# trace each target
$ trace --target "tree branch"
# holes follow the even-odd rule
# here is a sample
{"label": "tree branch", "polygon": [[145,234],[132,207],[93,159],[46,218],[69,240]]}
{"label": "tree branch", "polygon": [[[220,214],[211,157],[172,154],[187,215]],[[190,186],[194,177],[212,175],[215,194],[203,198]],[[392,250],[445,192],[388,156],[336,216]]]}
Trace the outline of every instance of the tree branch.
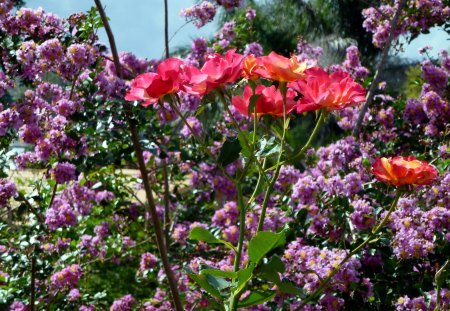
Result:
{"label": "tree branch", "polygon": [[[153,195],[144,160],[137,129],[136,122],[132,117],[129,111],[125,114],[128,121],[132,140],[142,178],[150,212],[152,217],[157,244],[164,270],[168,280],[173,302],[177,311],[182,311],[183,307],[180,298],[175,277],[170,264],[164,241],[164,233],[161,227],[154,200]],[[120,62],[113,34],[108,21],[104,10],[101,4],[100,0],[94,0],[105,28],[109,41],[116,71],[118,77],[121,78],[122,74]]]}
{"label": "tree branch", "polygon": [[376,70],[376,72],[366,97],[366,101],[363,106],[358,116],[357,122],[353,130],[352,135],[356,137],[359,136],[360,130],[364,116],[370,106],[372,105],[376,89],[382,72],[387,61],[388,56],[392,42],[395,36],[395,32],[397,28],[400,16],[403,8],[406,3],[406,0],[402,0],[399,4],[396,12],[391,22],[390,28],[390,32],[382,53],[381,59]]}

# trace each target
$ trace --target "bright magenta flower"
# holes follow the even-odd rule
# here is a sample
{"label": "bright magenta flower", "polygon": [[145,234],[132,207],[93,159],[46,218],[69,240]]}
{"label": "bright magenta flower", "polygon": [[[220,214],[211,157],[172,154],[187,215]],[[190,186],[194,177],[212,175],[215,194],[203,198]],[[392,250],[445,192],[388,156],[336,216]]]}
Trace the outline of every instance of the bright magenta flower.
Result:
{"label": "bright magenta flower", "polygon": [[184,63],[183,60],[175,58],[169,58],[159,64],[156,73],[145,73],[138,76],[132,81],[130,89],[124,98],[129,101],[138,100],[145,100],[141,105],[146,106],[156,103],[160,98],[168,94],[176,93],[180,90],[184,91],[189,94],[198,95],[204,94],[206,89],[206,80],[207,76],[201,73],[199,69]]}
{"label": "bright magenta flower", "polygon": [[310,68],[305,72],[307,77],[303,80],[299,80],[288,84],[288,86],[302,94],[304,96],[298,101],[297,111],[298,113],[317,110],[323,108],[329,111],[336,110],[340,110],[351,106],[355,106],[360,103],[365,101],[365,91],[363,87],[357,83],[345,72],[335,72],[329,75],[321,68]]}
{"label": "bright magenta flower", "polygon": [[[257,116],[268,114],[280,117],[283,116],[283,97],[280,91],[274,86],[266,87],[262,85],[258,85],[255,90],[255,95],[260,95],[255,104]],[[232,101],[233,106],[241,113],[248,116],[248,108],[252,94],[252,90],[250,86],[246,86],[242,97],[237,96],[233,96]],[[286,114],[291,112],[295,109],[297,102],[293,99],[296,95],[294,91],[288,89],[286,96]],[[249,116],[253,115],[251,112]]]}
{"label": "bright magenta flower", "polygon": [[206,94],[218,87],[222,85],[236,81],[241,75],[243,68],[243,62],[244,56],[235,52],[235,48],[226,52],[225,56],[216,53],[216,54],[211,55],[205,63],[201,70],[201,74],[206,74],[207,76],[206,85],[207,83]]}
{"label": "bright magenta flower", "polygon": [[129,101],[138,100],[145,100],[141,105],[146,106],[156,103],[158,99],[164,96],[164,95],[177,92],[180,88],[180,77],[184,63],[181,59],[173,58],[168,58],[158,65],[157,73],[145,73],[138,76],[131,82],[131,87],[128,93],[126,94],[125,99]]}

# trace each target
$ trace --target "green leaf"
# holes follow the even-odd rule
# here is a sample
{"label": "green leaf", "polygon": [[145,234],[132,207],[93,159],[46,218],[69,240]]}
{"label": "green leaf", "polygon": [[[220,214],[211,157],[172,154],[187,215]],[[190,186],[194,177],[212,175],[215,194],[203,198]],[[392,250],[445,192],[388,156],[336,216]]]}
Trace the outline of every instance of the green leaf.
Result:
{"label": "green leaf", "polygon": [[245,157],[250,158],[252,154],[252,152],[247,146],[245,142],[247,140],[248,142],[248,137],[245,137],[245,133],[243,132],[242,132],[238,134],[238,138],[241,148],[241,152]]}
{"label": "green leaf", "polygon": [[221,290],[227,288],[228,288],[231,286],[231,282],[227,281],[223,278],[221,277],[217,277],[210,274],[206,274],[206,279],[208,282],[210,284],[216,289],[220,291]]}
{"label": "green leaf", "polygon": [[278,288],[281,292],[290,294],[298,296],[304,294],[302,290],[299,288],[295,286],[295,284],[289,281],[285,281],[285,280],[278,284]]}
{"label": "green leaf", "polygon": [[210,275],[225,278],[229,278],[233,279],[237,278],[238,275],[237,272],[229,271],[225,271],[216,269],[212,269],[208,268],[209,269],[204,269],[200,271],[200,274],[205,275]]}
{"label": "green leaf", "polygon": [[228,137],[224,143],[220,151],[219,157],[218,158],[218,162],[223,166],[225,166],[235,161],[239,158],[239,153],[241,152],[242,148],[240,144],[238,139],[234,137]]}
{"label": "green leaf", "polygon": [[214,297],[222,301],[223,299],[219,291],[212,285],[208,282],[207,276],[203,275],[199,275],[194,273],[189,273],[188,271],[188,276],[203,289],[208,293]]}
{"label": "green leaf", "polygon": [[258,152],[256,154],[257,157],[266,157],[275,154],[279,153],[281,146],[276,140],[274,136],[273,136],[268,139],[264,138],[259,141],[259,145],[260,145]]}
{"label": "green leaf", "polygon": [[276,291],[252,291],[249,296],[244,299],[238,303],[238,308],[242,308],[247,307],[253,305],[261,304],[265,302],[269,301],[276,295]]}
{"label": "green leaf", "polygon": [[238,277],[237,276],[238,280],[237,285],[233,292],[235,293],[240,292],[246,285],[247,283],[251,278],[255,267],[252,263],[250,266],[244,269],[237,271]]}
{"label": "green leaf", "polygon": [[279,274],[277,273],[284,273],[285,271],[285,266],[280,257],[276,255],[272,256],[272,257],[268,263],[264,264],[261,265],[258,270],[258,276],[262,278],[263,279],[276,283],[278,285],[280,282]]}
{"label": "green leaf", "polygon": [[285,231],[281,231],[280,233],[275,233],[262,231],[258,233],[250,240],[248,250],[249,260],[256,264],[269,252],[273,249],[280,246],[285,244]]}
{"label": "green leaf", "polygon": [[191,231],[189,237],[192,240],[203,241],[210,244],[222,244],[233,250],[235,250],[234,246],[230,243],[226,241],[217,238],[210,232],[206,229],[202,227],[194,227]]}
{"label": "green leaf", "polygon": [[300,226],[304,227],[307,218],[308,210],[306,208],[302,208],[297,212],[296,217],[297,220],[300,225]]}

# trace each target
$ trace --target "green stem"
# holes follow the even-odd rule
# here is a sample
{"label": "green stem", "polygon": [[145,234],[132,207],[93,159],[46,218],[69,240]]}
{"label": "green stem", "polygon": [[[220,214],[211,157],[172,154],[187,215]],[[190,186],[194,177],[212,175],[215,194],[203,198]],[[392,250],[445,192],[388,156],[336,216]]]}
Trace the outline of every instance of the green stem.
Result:
{"label": "green stem", "polygon": [[[192,134],[194,138],[200,146],[203,152],[208,155],[211,159],[215,160],[215,162],[226,178],[233,182],[235,182],[233,177],[228,174],[225,170],[224,167],[217,162],[215,157],[212,154],[208,148],[203,142],[200,137],[198,137],[192,127],[189,123],[185,117],[172,101],[168,101],[169,104],[172,110],[174,110],[176,114],[180,117],[182,121],[188,128]],[[173,96],[173,100],[175,103],[175,99]]]}
{"label": "green stem", "polygon": [[285,138],[286,130],[288,126],[286,119],[286,96],[287,90],[285,84],[281,84],[280,87],[283,97],[283,134],[282,132],[280,151],[278,157],[274,174],[269,183],[266,191],[261,209],[261,213],[259,218],[258,225],[256,232],[257,233],[262,230],[265,218],[266,211],[271,194],[275,183],[278,178],[282,164],[281,161],[284,152],[285,142]]}
{"label": "green stem", "polygon": [[[245,146],[247,149],[253,151],[254,149],[254,145],[252,149],[247,139],[247,136],[242,132],[238,123],[228,106],[224,95],[225,91],[221,88],[218,92],[220,98],[225,109],[229,115],[231,119],[233,124],[244,142]],[[266,175],[262,173],[264,172],[262,168],[261,164],[256,157],[252,151],[251,153],[251,160],[252,160],[256,163],[258,170],[262,175],[266,182],[269,182]]]}
{"label": "green stem", "polygon": [[241,258],[244,239],[245,231],[245,221],[246,211],[245,206],[243,200],[243,196],[241,186],[239,182],[236,185],[238,198],[239,220],[240,224],[239,225],[239,237],[236,254],[234,262],[234,271],[236,272],[239,270]]}
{"label": "green stem", "polygon": [[360,251],[363,247],[369,243],[382,228],[386,223],[389,220],[390,216],[395,209],[397,205],[399,199],[403,193],[402,188],[397,188],[396,196],[389,209],[388,212],[379,225],[373,229],[367,239],[360,244],[347,255],[331,272],[321,283],[319,287],[311,294],[306,298],[303,301],[299,308],[302,309],[305,305],[323,292],[326,288],[330,282],[332,278],[336,275],[345,263],[352,257]]}
{"label": "green stem", "polygon": [[[262,176],[260,172],[258,178],[257,183],[251,196],[248,202],[247,201],[247,205],[246,209],[248,209],[256,198],[256,196],[260,187],[262,179]],[[267,162],[265,157],[265,159],[263,161],[262,167],[264,171]]]}
{"label": "green stem", "polygon": [[436,306],[434,310],[432,311],[439,311],[443,310],[440,305],[441,301],[440,290],[441,292],[441,285],[443,281],[442,276],[443,278],[446,269],[450,262],[450,260],[447,260],[441,268],[437,271],[435,276],[436,288]]}
{"label": "green stem", "polygon": [[307,151],[316,135],[318,134],[319,130],[319,129],[326,118],[328,114],[326,111],[322,111],[316,124],[314,129],[305,145],[302,147],[298,153],[289,159],[289,161],[291,161],[298,158],[304,154]]}

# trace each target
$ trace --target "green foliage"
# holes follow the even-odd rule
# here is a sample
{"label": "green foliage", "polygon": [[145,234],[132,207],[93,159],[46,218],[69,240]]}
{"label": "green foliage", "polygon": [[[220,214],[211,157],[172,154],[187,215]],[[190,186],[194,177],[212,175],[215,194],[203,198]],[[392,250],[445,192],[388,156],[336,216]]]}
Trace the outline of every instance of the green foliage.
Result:
{"label": "green foliage", "polygon": [[403,95],[407,98],[418,98],[421,92],[422,88],[423,81],[421,78],[421,72],[420,65],[416,65],[411,67],[406,71],[406,79],[403,85],[402,90]]}

